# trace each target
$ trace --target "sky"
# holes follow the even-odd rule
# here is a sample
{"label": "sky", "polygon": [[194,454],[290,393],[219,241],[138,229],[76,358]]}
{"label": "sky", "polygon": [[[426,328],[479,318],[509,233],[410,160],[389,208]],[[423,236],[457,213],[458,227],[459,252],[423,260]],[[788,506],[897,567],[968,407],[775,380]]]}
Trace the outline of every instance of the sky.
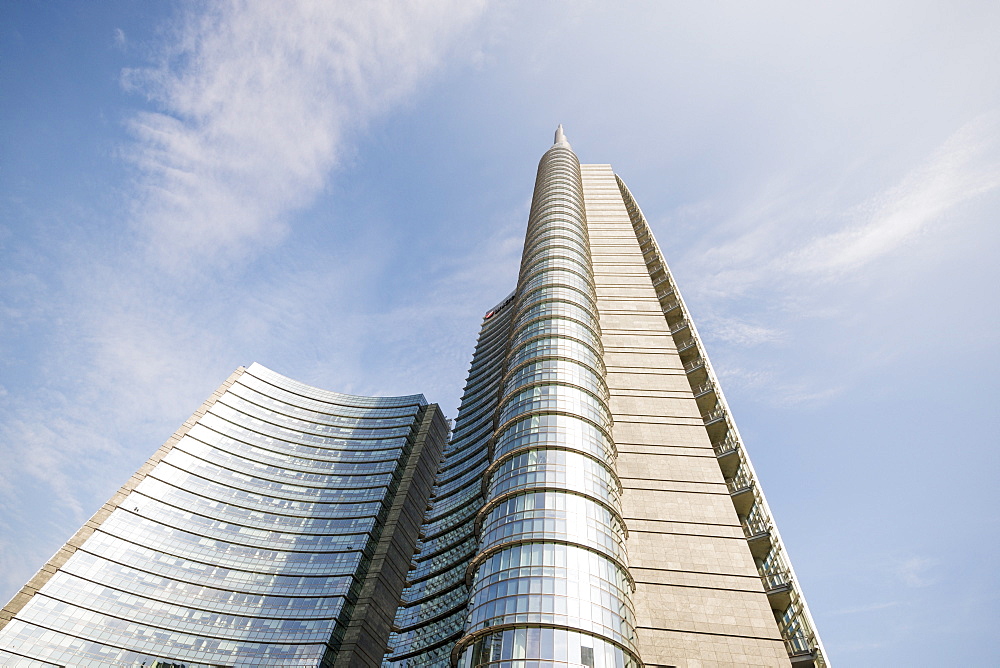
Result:
{"label": "sky", "polygon": [[351,394],[424,394],[454,418],[481,316],[514,287],[536,165],[560,122],[583,163],[610,163],[635,195],[659,241],[713,360],[833,664],[855,666],[977,665],[1000,650],[997,487],[1000,435],[1000,299],[1000,4],[993,2],[640,2],[404,1],[382,2],[53,2],[5,0],[0,7],[0,594],[5,602],[205,399],[235,368],[255,361],[302,382]]}

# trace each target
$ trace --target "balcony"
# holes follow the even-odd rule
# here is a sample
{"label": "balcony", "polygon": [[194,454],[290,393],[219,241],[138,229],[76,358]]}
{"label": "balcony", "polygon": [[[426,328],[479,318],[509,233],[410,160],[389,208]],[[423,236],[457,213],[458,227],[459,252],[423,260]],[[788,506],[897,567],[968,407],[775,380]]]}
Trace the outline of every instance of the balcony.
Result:
{"label": "balcony", "polygon": [[671,295],[675,294],[675,289],[671,283],[667,282],[659,284],[665,287],[662,287],[656,291],[656,295],[659,301]]}
{"label": "balcony", "polygon": [[778,611],[787,609],[791,601],[792,588],[792,581],[787,571],[780,570],[762,572],[761,577],[771,608]]}
{"label": "balcony", "polygon": [[676,299],[672,299],[670,300],[662,301],[661,306],[663,313],[666,314],[680,307],[680,302]]}
{"label": "balcony", "polygon": [[767,521],[757,518],[746,518],[741,521],[744,534],[751,552],[754,557],[762,559],[771,551],[772,546],[770,525]]}
{"label": "balcony", "polygon": [[737,476],[726,480],[727,487],[732,495],[740,494],[752,489],[753,481],[751,477],[744,474],[738,474]]}
{"label": "balcony", "polygon": [[[692,393],[697,403],[699,413],[703,416],[722,406],[716,394],[716,387],[710,378],[699,384],[694,384]],[[719,442],[725,439],[728,433],[728,426],[723,433],[709,434],[713,443]],[[718,431],[718,429],[714,429],[710,431]]]}
{"label": "balcony", "polygon": [[793,668],[825,668],[827,665],[822,656],[822,654],[817,647],[812,647],[808,639],[803,635],[799,635],[791,638],[786,638],[784,642]]}
{"label": "balcony", "polygon": [[686,373],[691,373],[697,370],[705,367],[705,363],[704,358],[700,357],[700,356],[690,361],[683,364],[683,366]]}
{"label": "balcony", "polygon": [[686,318],[682,318],[680,321],[670,326],[670,333],[675,334],[689,327],[689,322]]}
{"label": "balcony", "polygon": [[740,465],[739,450],[739,441],[730,434],[723,439],[713,442],[712,446],[720,467],[723,473],[724,477],[729,478],[736,474]]}
{"label": "balcony", "polygon": [[791,583],[789,572],[783,569],[772,569],[770,570],[765,570],[761,573],[761,577],[767,591],[771,591],[785,587],[789,587]]}
{"label": "balcony", "polygon": [[702,418],[706,427],[725,420],[727,416],[726,410],[722,407],[718,407],[702,415]]}
{"label": "balcony", "polygon": [[752,509],[755,503],[754,482],[752,478],[742,471],[738,470],[735,477],[727,479],[726,482],[735,509],[738,515],[747,515]]}
{"label": "balcony", "polygon": [[732,453],[735,453],[738,449],[740,444],[738,440],[730,436],[718,443],[713,444],[713,449],[717,457],[723,457]]}
{"label": "balcony", "polygon": [[693,391],[694,397],[697,399],[715,391],[715,384],[710,381],[701,384],[694,388]]}
{"label": "balcony", "polygon": [[677,349],[678,353],[683,352],[697,345],[697,341],[693,337],[688,339],[677,345]]}

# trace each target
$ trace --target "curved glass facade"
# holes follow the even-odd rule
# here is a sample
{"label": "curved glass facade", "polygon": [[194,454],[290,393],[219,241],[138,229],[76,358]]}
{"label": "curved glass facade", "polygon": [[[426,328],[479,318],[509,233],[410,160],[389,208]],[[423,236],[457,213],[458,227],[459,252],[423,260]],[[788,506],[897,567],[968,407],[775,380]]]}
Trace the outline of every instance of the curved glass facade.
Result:
{"label": "curved glass facade", "polygon": [[490,442],[493,435],[495,415],[513,315],[512,295],[489,312],[484,320],[452,438],[444,454],[433,493],[433,500],[422,530],[423,535],[395,621],[395,630],[383,665],[401,668],[426,668],[430,666],[450,666],[453,646],[463,633],[470,590],[466,577],[467,565],[477,552],[476,518],[484,503],[483,476],[490,464]]}
{"label": "curved glass facade", "polygon": [[[420,493],[409,480],[421,458],[429,458],[432,473],[447,428],[435,406],[429,407],[422,396],[371,398],[328,392],[301,384],[256,365],[237,372],[32,581],[45,581],[0,631],[0,663],[6,666],[72,665],[77,666],[139,665],[232,666],[241,665],[334,666],[359,605],[372,612],[363,590],[367,581],[380,577],[371,564],[386,562],[384,527],[392,517],[397,493]],[[427,429],[429,408],[436,417],[436,429]]]}
{"label": "curved glass facade", "polygon": [[625,542],[628,533],[621,515],[620,484],[614,471],[614,445],[590,255],[579,162],[566,141],[558,141],[543,157],[539,166],[512,318],[510,345],[496,416],[493,452],[482,482],[483,503],[475,522],[480,549],[468,568],[470,599],[464,633],[451,654],[460,667],[530,665],[641,666],[635,646],[635,618]]}

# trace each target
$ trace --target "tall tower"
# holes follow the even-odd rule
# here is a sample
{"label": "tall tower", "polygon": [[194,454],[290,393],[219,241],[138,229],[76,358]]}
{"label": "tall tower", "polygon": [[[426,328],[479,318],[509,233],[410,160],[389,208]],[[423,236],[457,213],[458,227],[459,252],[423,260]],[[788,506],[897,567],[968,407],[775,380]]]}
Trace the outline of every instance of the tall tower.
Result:
{"label": "tall tower", "polygon": [[385,665],[402,668],[456,664],[462,668],[515,665],[615,667],[827,665],[803,596],[704,347],[647,224],[626,186],[608,165],[580,165],[561,127],[539,165],[516,291],[485,315],[451,443],[446,449],[409,584],[402,597]]}

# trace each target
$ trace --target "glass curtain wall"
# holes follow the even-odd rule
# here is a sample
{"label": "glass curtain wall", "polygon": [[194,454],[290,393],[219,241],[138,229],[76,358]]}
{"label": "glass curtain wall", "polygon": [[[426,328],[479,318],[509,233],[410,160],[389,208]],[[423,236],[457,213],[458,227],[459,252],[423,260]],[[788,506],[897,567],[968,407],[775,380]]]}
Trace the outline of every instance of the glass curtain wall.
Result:
{"label": "glass curtain wall", "polygon": [[425,668],[451,665],[451,652],[464,629],[469,590],[466,580],[467,565],[476,553],[475,517],[483,505],[482,477],[490,463],[488,445],[493,433],[499,383],[503,373],[512,313],[512,295],[486,314],[475,351],[452,439],[445,451],[432,495],[433,499],[422,529],[422,537],[395,620],[395,631],[390,637],[389,650],[382,664],[388,668]]}
{"label": "glass curtain wall", "polygon": [[642,666],[635,651],[633,589],[625,547],[627,533],[620,506],[621,487],[614,470],[615,453],[586,224],[579,162],[559,128],[554,146],[543,156],[538,171],[513,312],[505,372],[502,379],[489,465],[482,476],[483,506],[474,520],[480,548],[467,570],[470,598],[464,635],[452,655],[460,667],[581,665],[596,668]]}
{"label": "glass curtain wall", "polygon": [[55,570],[0,632],[0,665],[11,666],[183,665],[188,666],[280,665],[311,666],[330,665],[358,594],[416,436],[416,425],[427,404],[422,396],[371,398],[329,392],[303,385],[254,364],[218,393],[217,400],[184,427],[82,531],[59,554],[70,556],[60,565],[58,554],[32,582]]}

